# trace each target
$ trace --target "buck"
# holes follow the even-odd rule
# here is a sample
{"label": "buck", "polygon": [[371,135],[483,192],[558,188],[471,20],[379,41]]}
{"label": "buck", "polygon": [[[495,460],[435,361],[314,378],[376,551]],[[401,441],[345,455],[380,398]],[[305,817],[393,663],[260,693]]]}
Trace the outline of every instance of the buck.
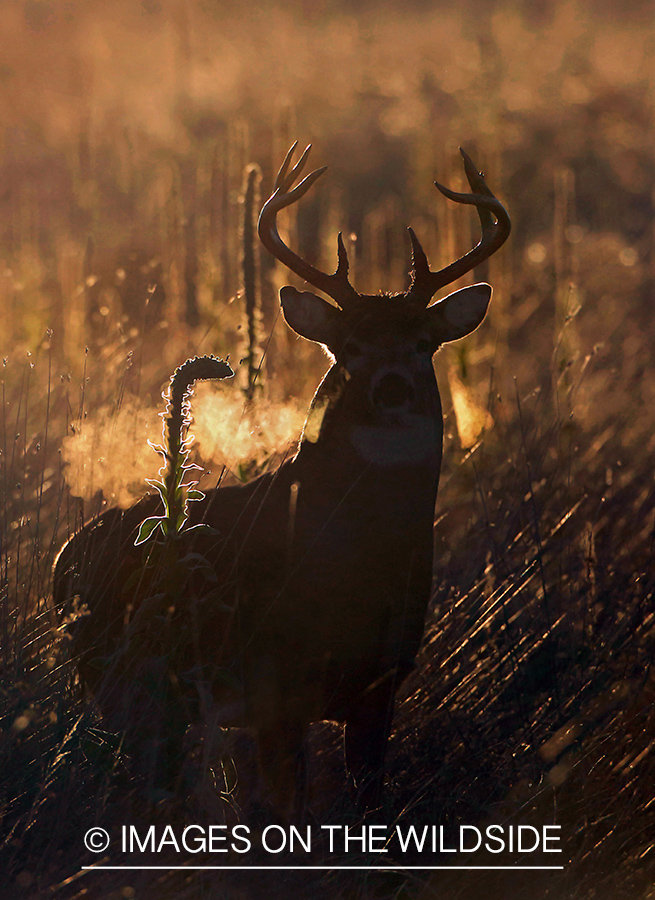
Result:
{"label": "buck", "polygon": [[[144,675],[116,650],[147,597],[165,596],[169,605],[151,634],[152,659],[165,668],[164,680],[176,686],[161,714],[162,722],[200,715],[188,682],[203,683],[211,692],[223,725],[242,724],[255,730],[263,778],[273,805],[285,809],[303,777],[304,742],[311,722],[330,720],[345,724],[345,760],[361,804],[371,807],[379,800],[395,693],[412,668],[422,638],[433,573],[433,521],[442,454],[443,418],[432,358],[442,344],[468,336],[484,319],[493,289],[485,283],[464,287],[430,306],[431,297],[490,257],[510,235],[510,217],[463,150],[465,171],[472,193],[458,193],[434,182],[446,198],[476,207],[483,232],[478,245],[441,271],[433,271],[411,227],[412,262],[409,289],[399,294],[363,295],[349,283],[347,251],[339,234],[337,271],[328,275],[297,255],[281,240],[276,221],[279,212],[299,200],[326,169],[321,167],[300,180],[310,147],[291,168],[295,144],[287,155],[259,219],[259,235],[265,247],[290,270],[333,301],[286,285],[279,293],[286,323],[299,335],[326,348],[333,362],[315,394],[296,454],[277,469],[241,486],[220,486],[189,506],[189,526],[210,526],[180,531],[173,564],[162,566],[154,544],[147,559],[134,541],[143,519],[156,513],[158,498],[148,497],[126,511],[111,510],[87,524],[62,550],[55,568],[55,599],[66,609],[74,596],[89,612],[71,629],[82,678],[90,686],[109,722],[124,728],[135,747],[149,709],[162,704],[149,688],[154,662]],[[121,705],[129,691],[137,692],[143,706],[126,717]],[[227,711],[226,696],[238,701]],[[165,650],[174,637],[175,651]]]}

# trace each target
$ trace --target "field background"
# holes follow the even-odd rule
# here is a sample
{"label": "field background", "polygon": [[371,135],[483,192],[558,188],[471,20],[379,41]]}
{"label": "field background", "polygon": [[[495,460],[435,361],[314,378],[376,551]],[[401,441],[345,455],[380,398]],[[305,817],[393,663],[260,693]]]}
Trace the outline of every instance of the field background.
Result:
{"label": "field background", "polygon": [[[655,19],[651,2],[468,0],[458,3],[289,0],[287,4],[150,0],[111,3],[17,0],[0,6],[0,341],[2,345],[0,647],[0,870],[7,897],[166,897],[467,898],[472,897],[655,898],[655,630],[654,347]],[[196,459],[210,485],[224,466],[245,478],[288,453],[327,361],[318,349],[294,338],[278,316],[276,289],[292,278],[262,254],[257,341],[249,343],[241,267],[245,166],[257,164],[265,197],[284,153],[294,140],[314,143],[313,162],[330,170],[284,222],[291,244],[328,271],[334,267],[337,231],[348,235],[354,284],[363,291],[402,290],[408,268],[407,224],[415,228],[435,269],[477,241],[476,216],[439,196],[433,179],[463,190],[459,144],[470,153],[512,215],[513,237],[481,273],[496,289],[488,319],[474,336],[441,351],[435,361],[444,404],[446,448],[436,519],[435,592],[418,669],[399,697],[382,822],[561,824],[567,865],[564,873],[310,873],[226,878],[159,873],[75,874],[88,860],[81,838],[90,825],[170,820],[174,812],[148,809],[131,790],[120,756],[78,688],[49,595],[55,552],[80,522],[105,505],[130,503],[157,472],[158,459],[146,442],[159,439],[162,390],[174,368],[189,356],[214,352],[239,364],[235,383],[195,392]],[[313,738],[316,760],[334,755],[338,738],[324,725]],[[265,358],[247,409],[248,362]],[[176,810],[179,822],[197,821],[200,812]],[[316,789],[321,821],[334,817]]]}

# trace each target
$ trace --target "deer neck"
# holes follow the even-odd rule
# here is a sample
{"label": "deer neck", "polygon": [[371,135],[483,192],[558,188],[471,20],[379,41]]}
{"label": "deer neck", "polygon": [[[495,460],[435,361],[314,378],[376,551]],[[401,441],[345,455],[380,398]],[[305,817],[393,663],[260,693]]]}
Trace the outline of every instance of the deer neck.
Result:
{"label": "deer neck", "polygon": [[406,408],[380,411],[370,403],[369,392],[365,385],[356,385],[347,371],[337,363],[327,373],[317,391],[308,414],[295,463],[299,470],[315,466],[321,480],[346,484],[355,481],[375,491],[382,486],[416,484],[426,493],[426,503],[434,505],[441,461],[443,428],[441,406],[437,385],[432,373],[427,374],[423,384],[418,385],[418,400]]}

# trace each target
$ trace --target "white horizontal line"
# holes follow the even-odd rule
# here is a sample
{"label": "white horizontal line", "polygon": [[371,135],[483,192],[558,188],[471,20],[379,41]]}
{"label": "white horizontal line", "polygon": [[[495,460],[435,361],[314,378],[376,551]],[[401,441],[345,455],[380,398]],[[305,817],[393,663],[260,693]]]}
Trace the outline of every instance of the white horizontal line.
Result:
{"label": "white horizontal line", "polygon": [[401,865],[377,866],[352,866],[326,865],[289,866],[282,865],[276,866],[245,865],[205,866],[134,866],[92,865],[81,867],[82,871],[105,870],[131,870],[140,871],[153,870],[176,871],[233,870],[251,871],[255,870],[268,871],[307,871],[311,870],[334,871],[345,871],[349,870],[366,871],[435,871],[440,870],[483,871],[497,871],[528,870],[532,871],[563,870],[565,866],[524,866],[520,865],[500,866],[405,866]]}

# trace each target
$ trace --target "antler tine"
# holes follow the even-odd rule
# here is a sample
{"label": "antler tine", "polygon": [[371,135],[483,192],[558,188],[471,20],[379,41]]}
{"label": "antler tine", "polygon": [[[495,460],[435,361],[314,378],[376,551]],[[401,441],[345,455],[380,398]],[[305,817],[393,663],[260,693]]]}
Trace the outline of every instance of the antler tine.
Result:
{"label": "antler tine", "polygon": [[460,152],[463,158],[466,176],[473,193],[465,193],[455,192],[435,181],[435,186],[447,198],[459,203],[475,206],[480,220],[482,233],[480,242],[464,256],[437,272],[430,271],[425,255],[411,228],[410,237],[412,241],[412,281],[410,289],[411,296],[427,305],[436,291],[453,282],[488,258],[500,248],[510,234],[511,222],[508,214],[503,205],[493,194],[486,184],[482,175],[466,152],[460,147]]}
{"label": "antler tine", "polygon": [[[274,192],[271,199],[277,196],[277,201],[274,205],[277,211],[291,205],[302,197],[309,189],[316,180],[328,169],[326,165],[310,173],[293,189],[289,190],[283,185]],[[292,171],[286,179],[289,185],[293,183],[292,179],[294,172]]]}
{"label": "antler tine", "polygon": [[[297,163],[294,166],[290,173],[286,174],[298,141],[296,141],[289,150],[277,175],[274,187],[274,192],[282,188],[285,192],[289,188],[301,173],[311,150],[311,143],[306,147]],[[324,171],[328,167],[324,167],[320,171]]]}
{"label": "antler tine", "polygon": [[342,309],[352,308],[360,300],[359,295],[348,281],[348,262],[347,253],[340,233],[338,239],[338,263],[336,271],[332,274],[322,272],[296,254],[284,243],[279,234],[276,219],[278,212],[298,201],[325,171],[327,167],[322,167],[311,172],[301,181],[293,187],[304,168],[312,145],[307,146],[297,162],[289,172],[289,167],[298,142],[295,142],[286,155],[275,181],[273,193],[264,205],[259,218],[258,231],[263,244],[278,260],[310,284],[332,297]]}
{"label": "antler tine", "polygon": [[287,152],[282,164],[277,174],[274,186],[274,192],[280,188],[286,176],[287,170],[298,143],[298,141],[295,141]]}
{"label": "antler tine", "polygon": [[431,273],[426,255],[413,229],[408,227],[409,234],[412,247],[412,271],[413,281],[421,282],[428,278]]}

